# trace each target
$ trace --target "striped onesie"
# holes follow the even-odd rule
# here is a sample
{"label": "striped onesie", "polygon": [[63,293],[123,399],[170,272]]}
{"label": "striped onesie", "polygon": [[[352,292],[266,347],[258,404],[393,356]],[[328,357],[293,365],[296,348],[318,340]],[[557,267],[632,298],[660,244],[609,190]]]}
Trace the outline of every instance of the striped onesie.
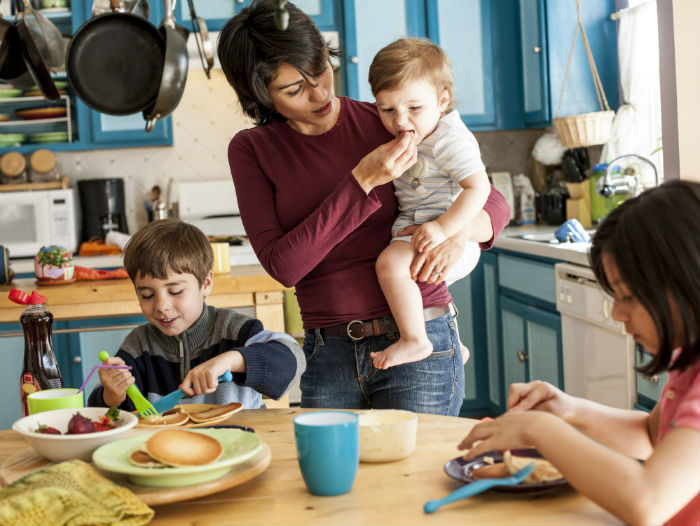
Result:
{"label": "striped onesie", "polygon": [[[394,180],[395,193],[399,206],[399,214],[392,228],[392,241],[399,240],[411,242],[409,236],[396,237],[396,233],[411,225],[419,225],[435,219],[441,215],[450,207],[462,190],[460,181],[473,174],[485,170],[480,154],[477,141],[462,121],[457,110],[453,110],[440,119],[433,133],[424,139],[418,146],[418,162],[401,177]],[[450,271],[445,279],[448,285],[470,273],[478,262],[480,251],[477,242],[466,244],[463,255]]]}

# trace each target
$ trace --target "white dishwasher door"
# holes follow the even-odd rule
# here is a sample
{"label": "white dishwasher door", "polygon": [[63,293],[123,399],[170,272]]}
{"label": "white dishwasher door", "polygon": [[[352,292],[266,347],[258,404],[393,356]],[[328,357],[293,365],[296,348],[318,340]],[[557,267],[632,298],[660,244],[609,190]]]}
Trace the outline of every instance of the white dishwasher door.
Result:
{"label": "white dishwasher door", "polygon": [[633,339],[625,333],[623,325],[611,318],[613,300],[599,286],[591,270],[587,267],[563,263],[555,265],[558,309],[561,314],[563,349],[564,388],[567,393],[618,408],[632,409],[636,399],[635,347]]}

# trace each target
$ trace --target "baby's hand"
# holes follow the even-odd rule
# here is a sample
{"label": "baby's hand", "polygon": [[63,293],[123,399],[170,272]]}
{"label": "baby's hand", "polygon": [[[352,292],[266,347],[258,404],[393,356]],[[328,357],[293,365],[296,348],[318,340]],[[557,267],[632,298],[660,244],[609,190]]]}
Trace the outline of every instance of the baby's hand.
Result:
{"label": "baby's hand", "polygon": [[[126,389],[135,382],[135,378],[128,369],[115,369],[99,368],[98,373],[102,385],[104,389],[103,394],[103,400],[106,405],[110,406],[118,406],[126,399]],[[104,365],[125,365],[125,363],[121,358],[115,357],[110,357],[104,361]]]}
{"label": "baby's hand", "polygon": [[437,221],[430,221],[419,226],[412,235],[412,246],[419,252],[425,252],[435,247],[444,241],[446,237],[440,225]]}
{"label": "baby's hand", "polygon": [[[190,370],[183,382],[179,387],[182,390],[189,396],[212,393],[217,389],[219,376],[223,375],[226,371],[237,372],[245,371],[244,365],[245,363],[242,354],[238,351],[228,351],[206,361]],[[243,368],[240,367],[242,362]]]}

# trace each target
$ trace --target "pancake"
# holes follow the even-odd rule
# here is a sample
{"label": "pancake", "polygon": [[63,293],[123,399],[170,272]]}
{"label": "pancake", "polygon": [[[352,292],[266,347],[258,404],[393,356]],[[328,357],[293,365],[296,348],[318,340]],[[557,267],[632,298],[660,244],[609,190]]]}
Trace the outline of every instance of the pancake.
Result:
{"label": "pancake", "polygon": [[151,457],[145,452],[139,449],[132,452],[129,457],[129,461],[134,465],[139,467],[150,468],[165,468],[170,467],[156,460]]}
{"label": "pancake", "polygon": [[219,441],[212,437],[204,434],[182,429],[173,428],[159,431],[153,434],[143,445],[144,450],[154,459],[170,466],[183,467],[205,465],[213,462],[219,459],[223,453],[223,447]]}
{"label": "pancake", "polygon": [[497,463],[495,464],[488,464],[484,466],[478,468],[471,471],[473,478],[478,480],[486,478],[501,478],[508,477],[510,473],[507,467],[504,463]]}
{"label": "pancake", "polygon": [[510,450],[506,450],[503,454],[503,461],[511,475],[533,462],[537,465],[534,470],[523,482],[526,483],[535,483],[552,481],[562,479],[563,475],[548,461],[542,458],[524,457],[515,456],[511,454]]}
{"label": "pancake", "polygon": [[213,420],[218,420],[226,417],[236,412],[242,408],[242,403],[238,402],[233,402],[223,406],[215,406],[209,409],[202,411],[188,413],[191,420],[197,423],[204,423]]}
{"label": "pancake", "polygon": [[143,418],[139,418],[139,424],[142,425],[165,426],[181,426],[187,423],[189,419],[188,413],[181,412],[168,412],[162,415]]}

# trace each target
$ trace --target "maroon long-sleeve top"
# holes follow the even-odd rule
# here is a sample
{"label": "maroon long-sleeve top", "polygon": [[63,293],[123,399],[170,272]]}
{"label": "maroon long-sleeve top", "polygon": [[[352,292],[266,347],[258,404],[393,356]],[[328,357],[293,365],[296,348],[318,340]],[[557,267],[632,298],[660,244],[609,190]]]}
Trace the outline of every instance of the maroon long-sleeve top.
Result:
{"label": "maroon long-sleeve top", "polygon": [[[322,135],[303,135],[281,121],[241,131],[231,141],[228,154],[240,212],[246,232],[260,262],[269,274],[286,286],[295,286],[305,328],[327,327],[343,322],[376,318],[391,314],[376,277],[375,260],[390,241],[392,224],[398,212],[392,182],[376,187],[367,195],[350,172],[362,158],[377,147],[393,139],[381,124],[375,105],[342,97],[339,117],[334,127]],[[495,240],[509,220],[509,209],[504,197],[493,188],[485,209],[491,218]],[[452,300],[444,283],[433,285],[419,283],[425,307],[446,305]]]}

